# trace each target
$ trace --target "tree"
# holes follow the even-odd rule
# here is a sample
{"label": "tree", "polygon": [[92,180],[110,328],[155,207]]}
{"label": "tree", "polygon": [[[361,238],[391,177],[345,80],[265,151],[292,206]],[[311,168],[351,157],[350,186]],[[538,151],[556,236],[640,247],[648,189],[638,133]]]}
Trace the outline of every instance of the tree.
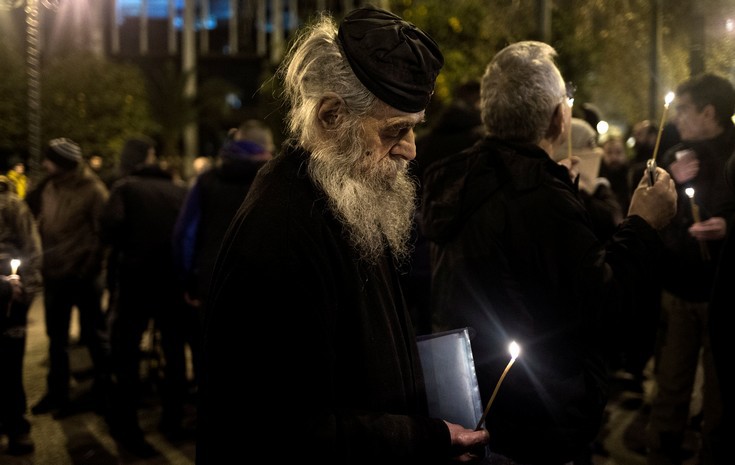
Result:
{"label": "tree", "polygon": [[[660,96],[650,97],[649,83],[652,77],[651,50],[654,11],[649,0],[546,0],[552,3],[552,22],[551,43],[559,53],[559,66],[566,80],[573,81],[578,90],[575,103],[591,102],[601,109],[604,117],[624,126],[660,115],[649,115],[650,98],[660,98],[663,109],[663,93],[690,75],[690,55],[696,44],[691,43],[698,32],[693,29],[691,18],[694,10],[704,16],[705,43],[703,52],[706,70],[733,78],[732,52],[735,36],[726,34],[723,20],[735,7],[733,0],[696,0],[684,1],[662,0],[661,19],[662,24],[658,74],[653,77],[663,90]],[[390,5],[394,12],[424,29],[438,42],[445,56],[445,65],[437,81],[436,93],[431,105],[440,107],[449,101],[451,89],[468,79],[480,77],[492,56],[507,44],[521,40],[538,40],[540,27],[537,23],[539,0],[458,0],[451,2],[440,0],[391,0]]]}
{"label": "tree", "polygon": [[49,64],[44,70],[42,85],[42,103],[43,141],[57,137],[68,137],[79,143],[85,154],[97,153],[109,164],[116,162],[125,140],[132,135],[156,133],[158,126],[151,117],[144,78],[139,69],[131,65],[113,62],[85,53],[70,53]]}
{"label": "tree", "polygon": [[8,47],[6,43],[0,43],[0,88],[0,169],[5,169],[11,155],[27,156],[28,137],[27,126],[27,108],[26,85],[23,58]]}

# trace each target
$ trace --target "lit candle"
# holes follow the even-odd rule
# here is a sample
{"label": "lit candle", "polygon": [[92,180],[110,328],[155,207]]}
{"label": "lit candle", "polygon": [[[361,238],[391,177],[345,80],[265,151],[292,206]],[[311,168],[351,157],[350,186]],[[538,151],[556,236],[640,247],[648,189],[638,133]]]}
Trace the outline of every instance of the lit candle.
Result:
{"label": "lit candle", "polygon": [[567,135],[568,153],[568,158],[572,158],[572,117],[573,119],[572,113],[572,109],[574,102],[574,98],[570,98],[566,99],[570,109],[570,122]]}
{"label": "lit candle", "polygon": [[673,100],[675,96],[674,92],[670,92],[666,94],[665,99],[664,111],[663,111],[655,144],[653,153],[652,158],[655,162],[660,143],[663,129],[665,125],[668,109],[670,104]]}
{"label": "lit candle", "polygon": [[[699,208],[694,199],[695,191],[691,186],[685,189],[686,195],[690,198],[690,202],[693,220],[696,224],[697,223],[701,222],[701,218]],[[699,241],[701,255],[703,260],[706,261],[710,260],[710,256],[708,248],[706,242],[702,241]]]}
{"label": "lit candle", "polygon": [[668,109],[675,96],[673,92],[666,93],[664,108],[661,119],[653,152],[652,157],[647,163],[647,173],[649,177],[648,181],[651,186],[655,183],[656,177],[656,158],[658,151],[663,130],[666,120]]}
{"label": "lit candle", "polygon": [[11,275],[17,275],[17,272],[21,262],[19,259],[13,259],[10,261],[11,269]]}
{"label": "lit candle", "polygon": [[500,386],[507,374],[509,370],[520,353],[520,347],[514,340],[510,344],[508,349],[511,355],[511,358],[504,370],[496,385],[489,401],[482,416],[479,421],[476,427],[476,430],[480,430],[485,421],[485,419],[494,400],[499,390]]}
{"label": "lit candle", "polygon": [[701,222],[701,219],[698,206],[695,202],[694,198],[695,190],[689,187],[684,190],[686,194],[690,199],[691,208],[694,222]]}

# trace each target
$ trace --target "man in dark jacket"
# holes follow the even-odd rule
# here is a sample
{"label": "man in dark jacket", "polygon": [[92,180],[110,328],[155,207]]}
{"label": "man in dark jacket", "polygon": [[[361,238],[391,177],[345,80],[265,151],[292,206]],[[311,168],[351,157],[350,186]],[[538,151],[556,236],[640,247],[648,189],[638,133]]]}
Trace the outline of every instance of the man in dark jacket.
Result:
{"label": "man in dark jacket", "polygon": [[421,122],[443,60],[436,43],[415,26],[386,11],[369,7],[352,10],[338,27],[330,16],[323,16],[300,35],[280,70],[290,105],[288,123],[291,139],[282,152],[261,168],[243,204],[229,228],[219,252],[208,304],[204,352],[204,375],[199,408],[198,464],[226,464],[246,451],[262,450],[272,455],[271,461],[295,459],[323,464],[443,464],[452,457],[470,458],[471,448],[487,442],[487,431],[475,431],[429,416],[424,383],[412,326],[401,292],[396,262],[407,258],[415,188],[406,172],[407,164],[415,156],[414,127]]}
{"label": "man in dark jacket", "polygon": [[234,138],[224,143],[214,167],[200,174],[189,191],[176,223],[173,240],[176,263],[186,288],[187,302],[198,308],[202,308],[207,296],[216,257],[226,230],[245,197],[259,169],[272,157],[274,149],[272,132],[261,120],[251,119],[242,123],[234,133]]}
{"label": "man in dark jacket", "polygon": [[100,240],[100,217],[109,193],[102,181],[83,162],[82,151],[78,144],[68,138],[57,138],[49,141],[43,164],[48,174],[28,195],[26,199],[37,220],[43,251],[42,271],[44,286],[43,296],[46,331],[49,338],[49,368],[46,395],[31,408],[34,414],[52,413],[63,416],[73,411],[70,401],[69,333],[73,306],[79,310],[81,340],[88,348],[94,368],[94,389],[97,401],[101,402],[108,387],[105,344],[105,317],[101,302],[103,293],[102,271],[105,249]]}
{"label": "man in dark jacket", "polygon": [[730,440],[716,437],[722,406],[712,361],[707,330],[708,310],[718,258],[727,230],[727,222],[735,211],[735,202],[727,186],[724,174],[727,161],[735,148],[735,127],[731,119],[735,108],[735,90],[727,78],[711,74],[704,74],[688,79],[677,86],[673,120],[682,141],[668,150],[661,159],[661,166],[671,173],[677,184],[679,206],[676,217],[662,232],[665,248],[662,272],[661,319],[655,359],[656,392],[651,405],[651,414],[648,427],[648,465],[676,465],[681,462],[683,441],[689,415],[689,408],[700,358],[704,373],[702,443],[702,465],[718,464],[711,457],[712,442]]}
{"label": "man in dark jacket", "polygon": [[538,42],[520,42],[502,49],[489,64],[482,79],[482,118],[489,135],[473,147],[432,165],[424,175],[424,229],[432,244],[433,267],[432,294],[436,323],[448,329],[470,327],[476,332],[471,344],[482,398],[487,403],[509,358],[507,348],[514,339],[523,350],[499,391],[485,422],[490,433],[490,463],[564,464],[583,457],[600,426],[606,398],[605,344],[610,326],[624,318],[626,292],[645,283],[655,267],[661,244],[655,230],[664,226],[675,213],[676,198],[673,183],[663,169],[654,187],[638,186],[629,213],[607,245],[594,236],[593,225],[567,168],[551,160],[555,147],[565,138],[571,115],[563,79],[553,60],[557,54],[551,46]]}
{"label": "man in dark jacket", "polygon": [[108,418],[112,435],[128,450],[140,456],[150,456],[157,453],[145,440],[137,419],[141,354],[140,347],[143,334],[148,331],[151,319],[155,322],[155,333],[160,333],[161,348],[165,359],[161,389],[162,415],[159,427],[163,433],[179,435],[182,427],[184,403],[187,389],[185,354],[185,345],[190,329],[191,319],[184,304],[183,293],[173,263],[171,241],[174,224],[186,194],[186,187],[175,182],[171,174],[160,167],[151,141],[138,137],[136,144],[143,150],[125,151],[120,164],[128,167],[128,173],[114,183],[101,220],[103,240],[111,246],[110,265],[114,277],[109,312],[111,364],[115,378],[112,409]]}

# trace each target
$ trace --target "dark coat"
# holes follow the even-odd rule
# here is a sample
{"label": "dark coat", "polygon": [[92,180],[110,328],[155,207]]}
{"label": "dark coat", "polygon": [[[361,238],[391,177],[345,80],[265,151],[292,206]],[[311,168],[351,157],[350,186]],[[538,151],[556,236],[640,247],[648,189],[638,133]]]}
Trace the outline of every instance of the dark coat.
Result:
{"label": "dark coat", "polygon": [[554,162],[536,145],[504,143],[488,137],[471,148],[435,164],[425,173],[424,200],[424,231],[432,243],[433,266],[432,299],[437,322],[447,328],[473,327],[472,349],[483,403],[487,402],[509,359],[507,348],[510,340],[517,340],[523,351],[505,380],[487,418],[490,434],[490,450],[523,463],[563,464],[582,452],[598,433],[607,396],[606,355],[610,349],[606,343],[618,322],[623,320],[636,286],[645,285],[662,246],[656,232],[638,216],[625,219],[607,245],[601,242],[593,232],[591,220],[566,169]]}
{"label": "dark coat", "polygon": [[174,233],[174,243],[177,265],[180,269],[183,281],[191,297],[206,299],[213,269],[219,248],[226,231],[245,197],[258,171],[266,161],[256,161],[246,158],[225,157],[220,159],[218,165],[198,176],[195,183],[189,192],[178,219]]}
{"label": "dark coat", "polygon": [[[735,149],[735,127],[729,126],[721,135],[713,139],[699,142],[682,142],[669,149],[661,159],[661,167],[669,170],[670,165],[676,160],[676,153],[683,150],[693,150],[700,162],[698,174],[695,178],[685,183],[677,185],[678,199],[677,214],[668,226],[661,231],[665,246],[663,273],[661,278],[664,289],[680,298],[693,302],[707,302],[710,297],[717,261],[713,259],[708,261],[703,260],[699,241],[689,234],[688,229],[693,223],[691,202],[684,190],[689,187],[695,188],[695,201],[699,208],[702,221],[717,216],[728,220],[735,212],[735,200],[726,184],[724,173],[726,162]],[[718,257],[723,240],[706,241],[711,257]]]}
{"label": "dark coat", "polygon": [[306,171],[310,155],[291,147],[263,166],[227,233],[218,255],[207,311],[204,351],[204,376],[199,409],[198,464],[218,464],[259,451],[277,455],[271,462],[293,459],[323,464],[436,463],[449,455],[450,439],[447,427],[441,420],[426,418],[426,397],[414,336],[394,266],[387,253],[375,266],[361,261],[347,240],[343,227],[330,212],[324,194],[311,183]]}
{"label": "dark coat", "polygon": [[178,282],[173,264],[171,240],[175,222],[186,195],[187,188],[174,182],[170,173],[163,170],[156,165],[146,165],[137,169],[114,183],[101,220],[103,237],[106,243],[112,246],[110,260],[113,262],[109,271],[119,279],[127,281],[133,279],[140,294],[150,293],[154,295],[160,293],[164,287],[170,292]]}
{"label": "dark coat", "polygon": [[102,271],[105,249],[100,239],[100,218],[109,194],[103,182],[85,166],[81,165],[76,168],[51,175],[43,179],[35,189],[27,194],[26,200],[36,218],[42,241],[43,255],[42,271],[44,278],[59,279],[71,277],[87,279],[95,279]]}
{"label": "dark coat", "polygon": [[[719,391],[724,394],[722,398],[722,417],[720,425],[722,438],[731,438],[735,433],[735,400],[731,394],[735,388],[735,374],[733,370],[733,341],[731,320],[732,312],[735,307],[735,293],[732,288],[735,266],[735,215],[731,215],[728,219],[728,231],[717,263],[718,267],[715,275],[713,291],[709,306],[709,314],[708,329],[710,337],[712,355],[719,384]],[[729,195],[735,200],[735,151],[729,158],[725,171]],[[728,440],[716,442],[713,452],[713,457],[721,463],[727,463],[731,454],[731,448]]]}

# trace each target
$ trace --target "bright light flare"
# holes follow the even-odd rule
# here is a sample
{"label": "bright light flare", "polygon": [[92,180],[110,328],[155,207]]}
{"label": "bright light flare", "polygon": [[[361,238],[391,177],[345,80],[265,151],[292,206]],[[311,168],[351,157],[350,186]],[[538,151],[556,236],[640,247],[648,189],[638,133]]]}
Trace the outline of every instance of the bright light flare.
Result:
{"label": "bright light flare", "polygon": [[674,99],[675,97],[675,93],[670,91],[670,92],[667,93],[665,97],[665,105],[668,109],[668,107]]}
{"label": "bright light flare", "polygon": [[510,354],[511,354],[512,360],[514,360],[520,355],[521,349],[519,345],[514,341],[512,341],[509,345],[508,349]]}

